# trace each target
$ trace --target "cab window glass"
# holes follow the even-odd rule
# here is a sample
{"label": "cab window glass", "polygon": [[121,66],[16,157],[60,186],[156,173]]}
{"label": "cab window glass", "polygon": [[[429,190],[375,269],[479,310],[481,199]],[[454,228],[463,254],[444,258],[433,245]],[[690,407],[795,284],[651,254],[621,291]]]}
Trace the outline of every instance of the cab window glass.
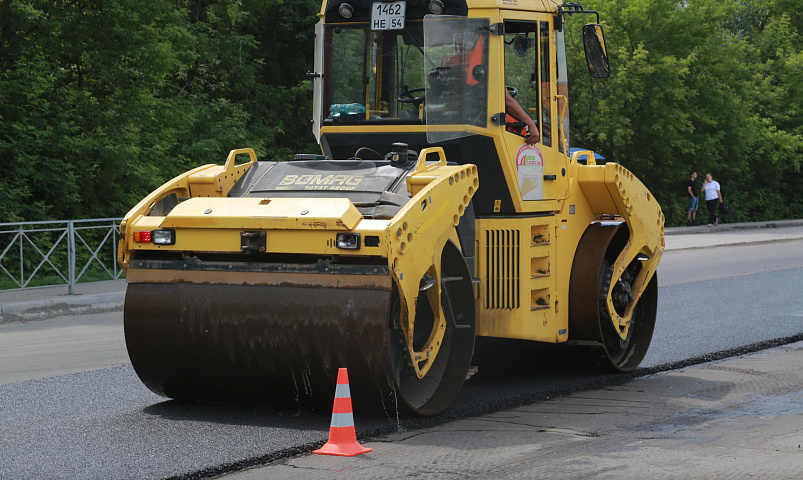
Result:
{"label": "cab window glass", "polygon": [[363,29],[335,28],[327,32],[330,39],[328,65],[328,82],[327,96],[328,104],[341,104],[362,103],[365,97],[364,82],[365,75],[363,71],[364,65],[363,59],[365,55],[366,33]]}
{"label": "cab window glass", "polygon": [[[425,37],[424,54],[428,70],[426,74],[426,122],[428,126],[427,137],[430,142],[439,142],[468,135],[469,131],[464,125],[486,127],[487,119],[489,24],[489,19],[427,15],[424,21]],[[446,125],[453,126],[449,129],[433,128]]]}
{"label": "cab window glass", "polygon": [[[540,130],[539,100],[538,61],[539,37],[538,22],[505,22],[504,60],[505,66],[505,85],[522,107],[534,121]],[[508,122],[521,121],[521,119],[508,118]]]}
{"label": "cab window glass", "polygon": [[364,25],[328,27],[326,34],[326,64],[324,69],[327,81],[324,96],[324,122],[386,122],[421,123],[423,115],[420,107],[424,100],[423,32],[421,22],[409,22],[405,29],[379,32],[371,31]]}
{"label": "cab window glass", "polygon": [[551,56],[550,45],[550,31],[548,22],[540,22],[540,41],[541,47],[540,58],[541,106],[541,133],[542,141],[545,146],[552,146],[551,110],[550,107],[552,94],[550,80],[551,64],[550,60]]}

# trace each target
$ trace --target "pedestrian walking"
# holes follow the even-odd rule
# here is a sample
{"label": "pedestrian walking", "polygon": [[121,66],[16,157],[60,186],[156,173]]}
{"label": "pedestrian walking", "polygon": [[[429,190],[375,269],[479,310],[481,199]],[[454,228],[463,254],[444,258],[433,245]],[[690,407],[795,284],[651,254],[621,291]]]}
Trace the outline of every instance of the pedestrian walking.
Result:
{"label": "pedestrian walking", "polygon": [[700,191],[705,193],[705,198],[709,215],[708,222],[708,227],[718,225],[718,218],[716,215],[716,207],[723,202],[720,186],[718,182],[714,180],[711,173],[706,173],[705,182]]}
{"label": "pedestrian walking", "polygon": [[691,172],[690,177],[687,183],[688,204],[687,221],[687,226],[698,225],[696,218],[696,215],[698,207],[698,196],[695,181],[697,177],[697,172]]}

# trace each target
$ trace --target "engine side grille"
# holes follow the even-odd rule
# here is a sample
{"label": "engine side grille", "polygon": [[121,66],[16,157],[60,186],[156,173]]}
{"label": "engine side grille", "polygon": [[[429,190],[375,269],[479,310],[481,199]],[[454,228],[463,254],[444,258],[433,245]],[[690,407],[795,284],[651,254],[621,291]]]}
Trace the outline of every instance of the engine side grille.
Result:
{"label": "engine side grille", "polygon": [[520,305],[520,230],[486,230],[485,280],[485,309],[517,309]]}

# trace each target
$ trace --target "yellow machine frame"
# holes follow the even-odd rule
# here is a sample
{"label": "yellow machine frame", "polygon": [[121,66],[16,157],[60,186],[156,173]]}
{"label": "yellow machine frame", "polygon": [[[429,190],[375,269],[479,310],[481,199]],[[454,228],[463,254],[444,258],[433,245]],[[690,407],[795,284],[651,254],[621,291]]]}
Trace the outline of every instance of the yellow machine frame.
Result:
{"label": "yellow machine frame", "polygon": [[[596,165],[592,151],[580,151],[567,156],[568,95],[564,75],[558,82],[558,61],[550,61],[546,99],[552,134],[550,146],[541,141],[536,146],[543,158],[543,199],[527,200],[521,192],[516,157],[525,140],[490,120],[485,127],[460,125],[451,127],[492,142],[493,147],[483,155],[495,155],[512,208],[502,212],[502,199],[495,200],[493,213],[473,214],[472,199],[483,186],[480,158],[449,159],[443,147],[422,147],[405,181],[410,199],[392,219],[366,219],[348,198],[303,197],[299,198],[230,198],[228,194],[258,161],[253,149],[231,150],[224,164],[200,166],[167,182],[132,208],[121,223],[118,259],[132,283],[169,283],[277,285],[294,284],[297,274],[247,272],[239,274],[129,268],[140,252],[152,251],[242,254],[241,234],[244,230],[261,232],[268,238],[261,253],[370,258],[369,264],[386,263],[390,278],[353,278],[343,285],[321,273],[298,281],[336,288],[374,288],[398,291],[401,330],[411,365],[419,380],[427,376],[441,347],[449,319],[441,304],[446,279],[441,269],[441,256],[450,243],[462,248],[458,225],[473,221],[473,266],[475,335],[561,344],[572,340],[569,298],[573,267],[581,254],[577,249],[592,224],[625,223],[629,237],[612,262],[612,279],[619,279],[632,264],[641,265],[632,284],[632,301],[624,313],[616,313],[611,287],[605,300],[613,330],[627,342],[636,304],[652,281],[664,249],[664,216],[650,191],[630,172],[619,164]],[[540,0],[467,0],[468,17],[486,19],[494,26],[511,20],[548,24],[550,55],[556,56],[563,39],[555,29],[556,9]],[[487,117],[505,110],[505,35],[488,36]],[[333,136],[406,133],[426,135],[427,125],[400,122],[394,125],[325,123],[317,116],[314,123],[315,136],[322,140]],[[427,298],[435,318],[423,347],[414,341],[417,301]],[[337,247],[335,236],[344,231],[379,238],[378,249],[344,250]],[[135,241],[136,234],[167,228],[175,232],[175,244],[166,245]],[[165,215],[153,215],[154,208],[171,194],[181,200]],[[315,94],[316,111],[327,111],[318,87]],[[386,105],[366,106],[366,114],[387,112]],[[324,0],[317,32],[322,30],[329,2]],[[349,178],[332,179],[345,184]]]}

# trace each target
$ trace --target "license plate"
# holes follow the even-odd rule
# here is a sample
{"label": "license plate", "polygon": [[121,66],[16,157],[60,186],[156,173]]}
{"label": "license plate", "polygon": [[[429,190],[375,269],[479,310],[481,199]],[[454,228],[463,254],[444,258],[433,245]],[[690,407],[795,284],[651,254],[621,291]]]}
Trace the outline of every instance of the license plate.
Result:
{"label": "license plate", "polygon": [[391,30],[404,29],[405,20],[406,0],[391,2],[379,2],[373,3],[371,11],[371,30]]}

